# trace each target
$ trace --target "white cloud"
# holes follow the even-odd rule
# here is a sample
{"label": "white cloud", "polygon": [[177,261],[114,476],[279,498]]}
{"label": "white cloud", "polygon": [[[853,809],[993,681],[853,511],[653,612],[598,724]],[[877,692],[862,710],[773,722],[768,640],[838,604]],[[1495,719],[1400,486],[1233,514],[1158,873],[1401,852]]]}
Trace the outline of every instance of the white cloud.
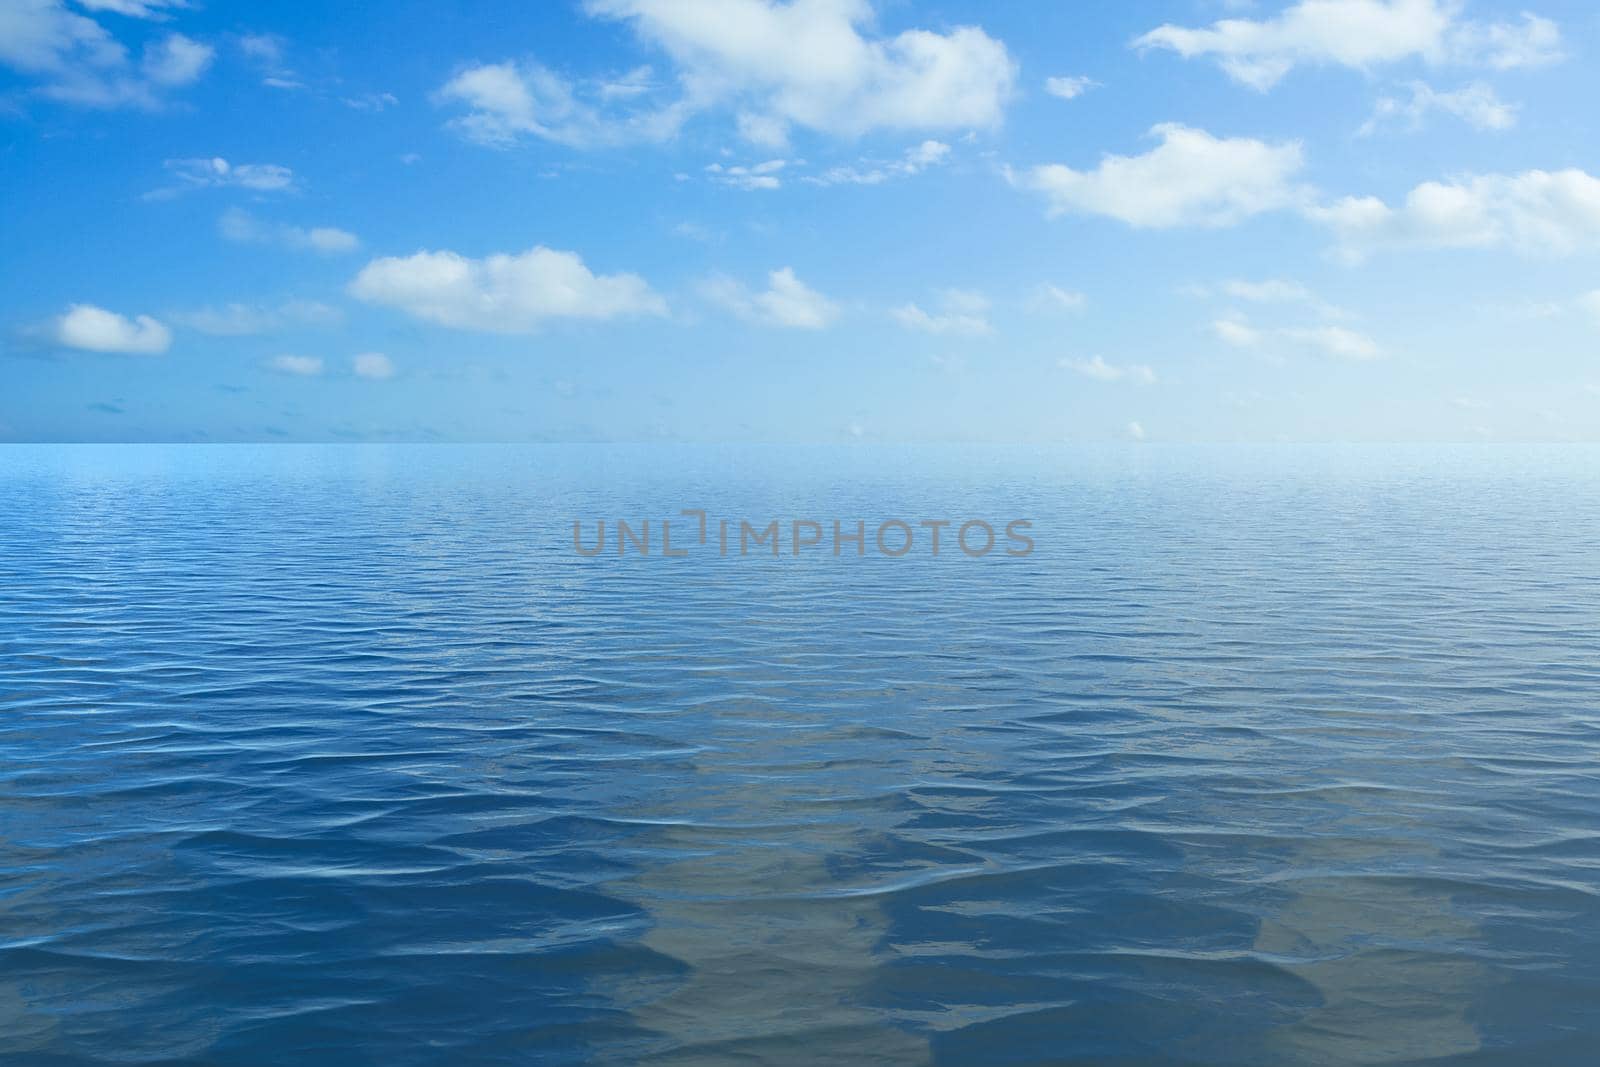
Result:
{"label": "white cloud", "polygon": [[1239,317],[1225,317],[1213,321],[1210,328],[1219,339],[1232,346],[1243,348],[1255,347],[1262,342],[1262,334]]}
{"label": "white cloud", "polygon": [[[1338,319],[1346,317],[1348,313],[1336,306],[1325,302],[1303,284],[1289,279],[1273,279],[1251,280],[1234,278],[1213,284],[1184,286],[1179,291],[1185,295],[1201,298],[1225,297],[1257,304],[1298,304],[1313,310],[1325,319]],[[1235,332],[1231,343],[1236,343],[1239,335]],[[1230,332],[1224,329],[1218,336]]]}
{"label": "white cloud", "polygon": [[322,375],[324,368],[324,362],[321,358],[287,354],[271,357],[266,364],[269,368],[278,372],[296,376],[309,377]]}
{"label": "white cloud", "polygon": [[297,90],[305,87],[298,73],[286,63],[287,42],[282,37],[272,34],[247,34],[239,38],[238,45],[245,58],[262,74],[262,84],[276,89]]}
{"label": "white cloud", "polygon": [[395,375],[396,369],[391,359],[383,353],[369,352],[356,355],[352,361],[353,372],[359,377],[370,380],[387,380]]}
{"label": "white cloud", "polygon": [[849,137],[880,130],[974,129],[996,126],[1014,86],[1016,67],[1002,43],[969,25],[941,33],[913,28],[892,37],[871,36],[872,6],[863,0],[590,0],[585,5],[590,15],[627,21],[645,42],[664,51],[673,61],[677,81],[670,100],[648,66],[618,76],[578,82],[536,63],[487,63],[462,70],[439,91],[438,99],[467,108],[451,125],[469,139],[501,147],[529,135],[577,147],[667,140],[690,116],[718,109],[731,111],[741,138],[774,149],[785,145],[791,126]]}
{"label": "white cloud", "polygon": [[1460,19],[1460,0],[1301,0],[1268,19],[1224,19],[1206,28],[1185,28],[1167,23],[1133,42],[1141,49],[1164,48],[1187,58],[1210,57],[1235,81],[1265,92],[1298,65],[1337,65],[1364,71],[1407,60],[1420,60],[1432,64],[1457,63],[1503,69],[1541,65],[1560,58],[1560,33],[1554,22],[1526,14],[1521,23],[1482,23]]}
{"label": "white cloud", "polygon": [[666,313],[666,304],[641,277],[630,273],[595,275],[576,253],[539,246],[519,254],[497,254],[474,260],[450,251],[422,251],[407,257],[387,257],[371,260],[350,284],[349,292],[359,299],[400,309],[417,318],[459,329],[506,333],[531,332],[552,318],[602,320],[629,315]]}
{"label": "white cloud", "polygon": [[933,334],[953,334],[969,336],[980,336],[992,333],[993,328],[986,315],[991,303],[981,293],[948,288],[940,293],[939,311],[931,314],[913,302],[890,310],[890,315],[905,328]]}
{"label": "white cloud", "polygon": [[1291,181],[1304,165],[1299,142],[1270,143],[1246,138],[1218,138],[1204,131],[1169,122],[1150,130],[1162,143],[1140,156],[1105,155],[1096,170],[1079,171],[1060,164],[1039,166],[1012,177],[1013,183],[1045,194],[1051,215],[1077,213],[1112,217],[1139,228],[1164,228],[1180,226],[1226,226],[1260,213],[1292,205],[1305,195]]}
{"label": "white cloud", "polygon": [[1517,122],[1518,107],[1500,100],[1492,87],[1484,83],[1475,83],[1453,91],[1439,92],[1422,82],[1412,82],[1409,87],[1411,95],[1409,101],[1393,97],[1382,97],[1377,101],[1373,114],[1358,132],[1358,136],[1369,136],[1391,121],[1402,121],[1411,130],[1421,129],[1429,113],[1437,111],[1452,115],[1480,130],[1501,131],[1512,128]]}
{"label": "white cloud", "polygon": [[1147,434],[1141,423],[1136,421],[1132,421],[1127,424],[1125,431],[1127,436],[1134,441],[1143,441],[1147,439]]}
{"label": "white cloud", "polygon": [[1369,337],[1356,331],[1336,325],[1321,325],[1301,327],[1287,327],[1265,330],[1253,326],[1242,316],[1235,314],[1212,321],[1210,328],[1214,335],[1229,345],[1240,348],[1258,348],[1275,339],[1315,348],[1328,355],[1351,360],[1364,361],[1380,358],[1383,354],[1381,347]]}
{"label": "white cloud", "polygon": [[943,33],[914,28],[889,38],[869,34],[875,16],[867,0],[627,0],[589,0],[586,7],[593,15],[628,20],[642,39],[662,49],[675,63],[686,110],[733,107],[743,135],[763,144],[780,144],[791,126],[852,137],[876,130],[982,129],[997,125],[1014,86],[1016,67],[1003,44],[974,26],[957,26]]}
{"label": "white cloud", "polygon": [[788,164],[788,160],[774,159],[759,164],[726,166],[719,163],[710,164],[705,169],[714,182],[746,191],[775,190],[781,187],[780,173]]}
{"label": "white cloud", "polygon": [[1584,295],[1579,298],[1579,306],[1593,316],[1597,323],[1600,323],[1600,288]]}
{"label": "white cloud", "polygon": [[1313,294],[1304,286],[1297,282],[1278,279],[1270,279],[1256,282],[1235,279],[1222,282],[1219,287],[1225,295],[1254,302],[1304,302],[1314,300]]}
{"label": "white cloud", "polygon": [[734,280],[724,277],[711,278],[700,286],[701,295],[748,321],[789,328],[820,329],[837,319],[838,309],[834,303],[799,280],[791,268],[785,267],[768,274],[769,287],[765,291],[753,292]]}
{"label": "white cloud", "polygon": [[1278,334],[1289,340],[1315,347],[1330,355],[1342,358],[1361,361],[1376,359],[1382,356],[1382,350],[1377,343],[1365,335],[1346,328],[1332,325],[1324,325],[1313,327],[1283,329]]}
{"label": "white cloud", "polygon": [[1045,82],[1045,91],[1051,95],[1067,100],[1075,99],[1090,89],[1098,87],[1099,83],[1086,76],[1063,76],[1061,77],[1048,77]]}
{"label": "white cloud", "polygon": [[1532,170],[1514,175],[1474,175],[1443,182],[1430,181],[1414,187],[1399,206],[1392,207],[1376,197],[1349,197],[1308,210],[1308,216],[1333,230],[1340,242],[1341,254],[1354,262],[1380,247],[1479,248],[1507,247],[1526,254],[1565,254],[1600,246],[1600,180],[1576,168],[1554,172]]}
{"label": "white cloud", "polygon": [[601,82],[598,88],[598,95],[604,100],[634,99],[650,92],[655,86],[654,70],[648,65],[641,65],[614,78]]}
{"label": "white cloud", "polygon": [[216,52],[213,48],[180,34],[172,34],[159,43],[145,50],[142,66],[145,76],[154,84],[166,87],[184,86],[198,80],[213,61]]}
{"label": "white cloud", "polygon": [[[139,65],[133,63],[128,50],[94,19],[71,10],[60,0],[8,0],[0,5],[0,64],[39,80],[38,93],[57,100],[89,107],[160,107],[164,91],[197,81],[213,60],[213,48],[177,33],[147,42]],[[92,0],[78,5],[85,9],[153,18],[165,4],[132,0]]]}
{"label": "white cloud", "polygon": [[333,227],[318,227],[306,228],[290,225],[264,222],[239,209],[230,209],[219,218],[219,232],[229,240],[241,243],[279,244],[287,247],[309,250],[325,254],[351,253],[361,245],[355,234]]}
{"label": "white cloud", "polygon": [[892,179],[913,176],[929,168],[947,162],[951,149],[949,145],[935,140],[927,140],[907,150],[902,159],[890,161],[863,161],[857,165],[833,167],[819,175],[803,178],[810,184],[822,185],[853,184],[876,185]]}
{"label": "white cloud", "polygon": [[91,11],[102,11],[132,17],[146,19],[160,19],[165,17],[164,9],[183,9],[190,5],[184,0],[76,0],[78,6]]}
{"label": "white cloud", "polygon": [[175,324],[207,334],[218,336],[241,336],[271,333],[291,326],[325,326],[337,324],[343,317],[338,308],[313,301],[292,300],[275,307],[265,307],[236,303],[175,313],[168,316]]}
{"label": "white cloud", "polygon": [[174,175],[180,183],[177,189],[162,190],[156,195],[169,195],[183,188],[208,188],[229,187],[245,189],[254,192],[284,192],[293,190],[296,184],[292,170],[285,166],[274,164],[232,164],[220,157],[209,158],[167,159],[163,166]]}
{"label": "white cloud", "polygon": [[106,353],[141,354],[158,354],[166,351],[171,343],[171,332],[165,325],[146,314],[131,318],[93,305],[75,304],[55,321],[54,338],[63,345],[82,350]]}
{"label": "white cloud", "polygon": [[381,112],[399,104],[399,99],[394,94],[387,92],[370,92],[359,96],[342,98],[342,102],[348,107],[356,111],[371,112]]}
{"label": "white cloud", "polygon": [[1452,58],[1459,62],[1485,66],[1497,70],[1505,70],[1543,66],[1563,59],[1559,27],[1551,20],[1524,12],[1521,23],[1496,23],[1466,22],[1457,24],[1449,42]]}
{"label": "white cloud", "polygon": [[617,109],[650,90],[648,85],[633,85],[637,93],[617,95],[615,81],[578,84],[539,64],[504,63],[479,65],[461,71],[437,92],[438,101],[464,105],[468,112],[449,123],[468,140],[494,147],[508,146],[528,135],[579,148],[665,140],[675,134],[689,111],[679,102],[624,112]]}
{"label": "white cloud", "polygon": [[1154,384],[1158,379],[1153,369],[1146,365],[1116,365],[1108,363],[1098,354],[1089,359],[1072,359],[1064,358],[1058,361],[1061,367],[1072,370],[1086,377],[1103,382],[1116,382],[1125,381],[1142,385]]}
{"label": "white cloud", "polygon": [[1066,289],[1047,282],[1035,288],[1030,303],[1035,310],[1081,312],[1087,305],[1087,298],[1084,293]]}
{"label": "white cloud", "polygon": [[718,231],[696,222],[686,220],[676,224],[670,229],[673,235],[682,238],[708,244],[714,243],[722,239],[722,234]]}

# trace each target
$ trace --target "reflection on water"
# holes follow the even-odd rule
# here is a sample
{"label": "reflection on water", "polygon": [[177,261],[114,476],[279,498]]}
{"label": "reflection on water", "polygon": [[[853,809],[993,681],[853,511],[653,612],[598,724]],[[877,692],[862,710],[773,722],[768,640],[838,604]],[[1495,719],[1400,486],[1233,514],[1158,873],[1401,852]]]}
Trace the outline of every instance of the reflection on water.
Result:
{"label": "reflection on water", "polygon": [[659,1036],[659,1063],[769,1062],[802,1047],[808,1055],[857,1062],[921,1063],[927,1060],[927,1043],[861,1002],[888,927],[873,887],[855,885],[838,870],[840,860],[859,851],[880,825],[894,820],[896,804],[864,800],[840,806],[840,787],[856,798],[861,781],[843,783],[825,755],[838,736],[814,737],[819,725],[796,721],[774,704],[753,703],[722,711],[708,709],[709,747],[677,789],[645,806],[643,815],[663,820],[638,842],[651,860],[615,891],[644,908],[652,921],[643,944],[684,964],[683,979],[635,1010],[637,1025]]}
{"label": "reflection on water", "polygon": [[[1600,777],[1596,777],[1600,471],[1591,450],[959,451],[287,447],[281,449],[0,449],[0,1061],[29,1064],[1024,1063],[1587,1063],[1600,1033]],[[686,506],[753,518],[1032,518],[1039,549],[1026,559],[580,559],[570,552],[570,520],[674,514]]]}

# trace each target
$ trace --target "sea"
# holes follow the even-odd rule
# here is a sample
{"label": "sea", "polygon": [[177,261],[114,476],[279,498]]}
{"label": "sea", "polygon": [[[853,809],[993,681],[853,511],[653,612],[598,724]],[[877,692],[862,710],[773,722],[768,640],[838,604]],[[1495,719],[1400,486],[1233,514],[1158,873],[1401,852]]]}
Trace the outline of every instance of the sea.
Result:
{"label": "sea", "polygon": [[1590,1065],[1600,1049],[1600,449],[1574,446],[1128,446],[296,445],[0,446],[0,1062],[10,1067],[101,1065],[360,1067],[607,1064]]}

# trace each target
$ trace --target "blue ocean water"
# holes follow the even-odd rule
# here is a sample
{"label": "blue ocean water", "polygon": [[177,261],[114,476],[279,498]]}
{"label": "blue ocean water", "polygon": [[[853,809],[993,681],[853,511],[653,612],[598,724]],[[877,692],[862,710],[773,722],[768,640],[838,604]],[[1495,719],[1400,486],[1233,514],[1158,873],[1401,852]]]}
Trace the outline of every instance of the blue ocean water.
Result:
{"label": "blue ocean water", "polygon": [[[1600,451],[1575,448],[748,449],[572,446],[86,447],[0,448],[0,1064],[931,1064],[1588,1064],[1600,1036]],[[572,551],[571,523],[673,517],[686,507],[746,520],[1031,519],[1031,555],[790,556],[583,557]]]}

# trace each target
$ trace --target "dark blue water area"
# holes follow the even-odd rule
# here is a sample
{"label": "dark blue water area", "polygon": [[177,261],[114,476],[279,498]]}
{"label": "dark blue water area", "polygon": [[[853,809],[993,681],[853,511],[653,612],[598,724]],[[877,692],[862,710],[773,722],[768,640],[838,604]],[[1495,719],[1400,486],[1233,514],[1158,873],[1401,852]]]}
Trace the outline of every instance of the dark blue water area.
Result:
{"label": "dark blue water area", "polygon": [[[0,448],[0,1063],[21,1065],[934,1064],[1591,1064],[1600,1041],[1600,451],[1584,448],[752,448],[579,446],[81,447]],[[722,555],[697,541],[683,508],[754,523],[814,519],[828,532],[819,548]],[[1034,551],[1024,557],[927,549],[933,519],[1031,522]],[[575,553],[571,523],[654,520],[651,556]],[[889,518],[912,524],[919,541],[900,559],[878,553],[870,531]],[[868,522],[868,554],[830,551],[832,520]],[[672,517],[683,559],[659,556],[659,520]]]}

